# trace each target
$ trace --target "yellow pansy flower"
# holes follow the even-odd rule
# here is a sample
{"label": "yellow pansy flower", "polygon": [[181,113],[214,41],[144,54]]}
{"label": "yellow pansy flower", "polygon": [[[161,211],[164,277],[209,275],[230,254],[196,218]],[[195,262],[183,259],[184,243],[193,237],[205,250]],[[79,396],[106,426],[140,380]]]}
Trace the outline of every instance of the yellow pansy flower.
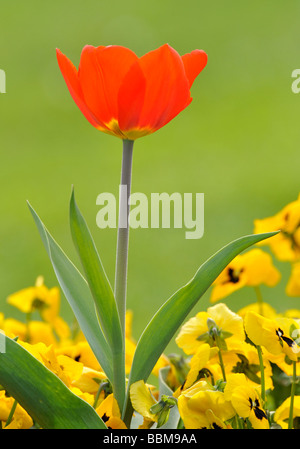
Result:
{"label": "yellow pansy flower", "polygon": [[13,338],[19,337],[18,338],[24,341],[26,339],[27,331],[27,327],[25,324],[18,320],[13,318],[6,318],[3,322],[1,327],[4,332],[8,337]]}
{"label": "yellow pansy flower", "polygon": [[244,319],[247,312],[252,311],[258,314],[260,314],[268,318],[273,318],[277,316],[277,313],[275,309],[269,304],[265,302],[256,302],[248,305],[239,310],[237,313]]}
{"label": "yellow pansy flower", "polygon": [[[207,367],[209,360],[219,351],[217,347],[212,347],[208,344],[204,343],[199,348],[193,356],[190,361],[190,370],[187,375],[186,380],[184,384],[180,389],[181,392],[187,389],[193,385],[198,379],[201,374],[202,370]],[[203,373],[202,377],[208,377],[213,374],[207,369]]]}
{"label": "yellow pansy flower", "polygon": [[[43,321],[31,320],[26,324],[18,320],[11,318],[4,319],[1,328],[9,338],[14,338],[18,337],[18,341],[27,341],[33,344],[41,342],[45,343],[47,345],[51,344],[56,345],[60,343],[56,337],[66,337],[69,333],[69,328],[64,326],[57,316],[55,320],[55,326],[49,323]],[[60,329],[58,329],[56,325],[59,325]]]}
{"label": "yellow pansy flower", "polygon": [[[59,316],[60,304],[60,292],[57,287],[47,288],[44,284],[44,280],[41,276],[37,278],[35,286],[23,289],[11,295],[7,298],[7,302],[11,305],[17,308],[27,315],[27,319],[35,310],[38,310],[43,321],[40,325],[38,321],[30,321],[24,332],[18,334],[19,338],[26,340],[31,340],[32,344],[38,342],[38,338],[47,344],[47,345],[54,344],[56,340],[54,333],[61,339],[66,339],[70,337],[70,330],[68,324]],[[41,337],[36,338],[36,333]]]}
{"label": "yellow pansy flower", "polygon": [[[256,348],[252,345],[242,341],[238,350],[226,351],[223,355],[223,360],[227,375],[234,373],[243,373],[247,378],[249,382],[253,384],[253,386],[259,386],[261,383],[261,377],[259,357]],[[268,357],[263,351],[263,358],[265,382],[265,389],[272,389],[273,385],[272,376],[273,376],[272,367],[268,359]],[[217,356],[216,356],[210,360],[210,364],[206,366],[210,369],[210,367],[217,363]]]}
{"label": "yellow pansy flower", "polygon": [[284,311],[282,315],[283,316],[297,320],[300,320],[300,310],[298,309],[288,309]]}
{"label": "yellow pansy flower", "polygon": [[76,361],[68,356],[58,353],[53,345],[47,346],[43,343],[32,344],[20,341],[19,344],[23,347],[42,363],[56,375],[77,395],[88,402],[93,406],[94,400],[94,394],[98,391],[99,385],[98,380],[106,379],[105,374],[83,366],[81,362]]}
{"label": "yellow pansy flower", "polygon": [[81,363],[85,366],[89,368],[93,369],[97,371],[103,371],[92,350],[87,341],[81,341],[75,344],[68,344],[57,347],[55,351],[57,355],[62,354],[70,357],[76,361]]}
{"label": "yellow pansy flower", "polygon": [[[186,382],[185,382],[174,392],[173,396],[178,398],[180,394],[192,389],[194,385],[196,385],[201,381],[206,381],[209,385],[216,386],[217,383],[223,379],[223,375],[219,360],[218,362],[214,356],[197,374],[195,382],[191,384],[191,380],[194,380],[196,372],[190,374],[191,377],[187,376]],[[218,349],[216,348],[210,348],[213,349]],[[190,386],[186,386],[190,384]]]}
{"label": "yellow pansy flower", "polygon": [[[82,363],[74,360],[66,355],[57,355],[53,347],[49,347],[46,353],[42,354],[42,358],[46,366],[55,374],[77,395],[92,405],[94,404],[94,400],[95,398],[93,393],[97,392],[99,385],[94,379],[102,379],[106,378],[104,374],[88,368],[84,367]],[[92,387],[92,384],[95,385],[96,389]]]}
{"label": "yellow pansy flower", "polygon": [[59,338],[61,345],[63,341],[68,341],[69,338],[70,340],[71,335],[71,331],[69,326],[64,319],[63,320],[60,316],[56,316],[58,317],[55,317],[52,323],[53,329],[55,333]]}
{"label": "yellow pansy flower", "polygon": [[31,314],[34,310],[38,310],[44,320],[51,323],[59,315],[60,301],[60,290],[56,287],[49,289],[45,286],[43,278],[41,276],[37,278],[35,286],[23,289],[11,295],[7,298],[7,302],[18,309],[27,314]]}
{"label": "yellow pansy flower", "polygon": [[74,393],[77,396],[85,401],[90,405],[93,406],[94,404],[94,395],[91,394],[87,392],[82,392],[79,388],[71,386],[70,389],[70,391]]}
{"label": "yellow pansy flower", "polygon": [[[274,421],[278,424],[284,429],[288,429],[288,423],[290,411],[290,403],[291,399],[289,396],[277,409],[274,416]],[[300,418],[300,396],[294,396],[293,411],[293,418]]]}
{"label": "yellow pansy flower", "polygon": [[[190,358],[178,354],[172,353],[167,357],[163,355],[164,359],[163,363],[170,368],[169,369],[166,377],[166,381],[170,388],[174,391],[183,385],[186,380],[187,375],[190,370]],[[153,369],[153,374],[155,374],[154,371]]]}
{"label": "yellow pansy flower", "polygon": [[63,355],[57,355],[56,357],[59,364],[63,372],[67,379],[68,385],[72,385],[74,381],[79,380],[79,379],[82,375],[83,369],[84,367],[82,363],[74,360],[67,356]]}
{"label": "yellow pansy flower", "polygon": [[268,429],[269,427],[267,416],[262,406],[262,402],[258,392],[247,380],[246,375],[237,373],[239,374],[232,374],[228,376],[226,385],[224,391],[224,395],[226,399],[231,401],[233,407],[238,415],[243,418],[248,418],[251,424],[254,429]]}
{"label": "yellow pansy flower", "polygon": [[106,397],[96,409],[97,414],[99,415],[108,428],[113,429],[125,429],[127,428],[123,421],[122,422],[120,411],[116,400],[112,393]]}
{"label": "yellow pansy flower", "polygon": [[125,320],[125,373],[128,374],[130,372],[134,355],[136,347],[136,343],[132,336],[132,329],[133,313],[130,309],[126,311]]}
{"label": "yellow pansy flower", "polygon": [[136,343],[131,340],[132,339],[126,338],[125,339],[125,373],[128,374],[130,372],[132,364],[135,351],[136,347]]}
{"label": "yellow pansy flower", "polygon": [[233,428],[230,426],[232,425],[226,424],[220,419],[216,416],[212,410],[213,409],[207,409],[205,413],[207,420],[208,424],[207,428],[212,429],[229,429]]}
{"label": "yellow pansy flower", "polygon": [[282,371],[288,376],[292,376],[293,374],[293,364],[287,362],[286,354],[284,352],[275,355],[269,352],[264,350],[266,358],[268,359],[271,364],[277,365],[280,369]]}
{"label": "yellow pansy flower", "polygon": [[3,426],[5,430],[8,429],[14,430],[25,429],[29,429],[33,426],[33,422],[29,415],[26,417],[18,415],[12,419],[12,420],[9,425],[2,424],[2,428]]}
{"label": "yellow pansy flower", "polygon": [[45,354],[47,352],[48,348],[45,344],[41,342],[35,344],[27,343],[29,342],[24,342],[20,340],[18,340],[18,343],[39,361],[44,364],[43,359],[43,358],[41,354]]}
{"label": "yellow pansy flower", "polygon": [[5,390],[1,390],[0,393],[0,421],[7,421],[9,414],[14,402],[14,399],[10,397],[7,397],[5,393]]}
{"label": "yellow pansy flower", "polygon": [[168,358],[165,354],[162,354],[159,358],[154,367],[152,371],[152,374],[156,376],[160,375],[159,374],[159,370],[165,367],[170,366],[173,375],[175,373],[172,371],[172,367],[170,362]]}
{"label": "yellow pansy flower", "polygon": [[59,314],[60,308],[60,290],[56,287],[50,288],[52,289],[48,289],[43,285],[42,285],[38,288],[44,288],[47,292],[47,296],[46,294],[44,299],[45,303],[45,306],[41,308],[40,312],[42,317],[46,322],[53,323]]}
{"label": "yellow pansy flower", "polygon": [[220,334],[220,338],[226,341],[227,349],[236,349],[245,338],[245,336],[242,318],[233,312],[224,304],[220,303],[207,309],[207,312],[200,312],[194,317],[190,319],[187,323],[183,325],[176,339],[176,342],[179,347],[183,349],[186,354],[195,354],[201,344],[207,343],[211,346],[216,346],[215,342],[213,341],[214,337],[210,335],[210,324],[214,323],[218,333]]}
{"label": "yellow pansy flower", "polygon": [[[136,342],[132,336],[132,331],[133,313],[131,310],[127,310],[125,320],[125,371],[128,375],[130,372],[136,347]],[[157,377],[160,369],[166,366],[170,366],[170,363],[167,357],[163,354],[162,354],[155,365],[152,372]]]}
{"label": "yellow pansy flower", "polygon": [[278,260],[287,261],[297,261],[300,257],[300,193],[298,199],[286,205],[283,209],[273,216],[264,219],[254,220],[254,232],[257,233],[271,232],[272,231],[281,230],[281,232],[261,244],[267,244],[270,248]]}
{"label": "yellow pansy flower", "polygon": [[178,398],[178,407],[180,415],[184,423],[185,429],[201,429],[208,428],[213,429],[222,428],[226,428],[226,421],[230,419],[236,414],[230,402],[225,398],[224,393],[213,388],[205,381],[199,381],[190,388],[184,391]]}
{"label": "yellow pansy flower", "polygon": [[153,395],[151,391],[151,387],[143,382],[145,381],[140,380],[132,384],[130,388],[130,397],[132,405],[135,411],[136,411],[147,420],[152,423],[157,422],[158,418],[156,414],[150,412],[151,407],[157,404],[157,402]]}
{"label": "yellow pansy flower", "polygon": [[33,350],[38,350],[41,348],[40,356],[44,365],[64,382],[66,386],[70,387],[73,381],[79,379],[82,373],[83,369],[83,364],[72,359],[64,355],[56,355],[53,345],[51,345],[45,349],[40,347],[39,349],[36,344]]}
{"label": "yellow pansy flower", "polygon": [[11,422],[6,427],[6,421],[7,421],[15,401],[13,397],[9,397],[5,395],[5,390],[0,390],[0,420],[4,429],[29,429],[33,424],[32,418],[28,414],[18,403],[16,407]]}
{"label": "yellow pansy flower", "polygon": [[177,400],[173,397],[175,396],[161,395],[157,401],[152,392],[155,387],[146,384],[141,379],[130,386],[130,397],[134,410],[140,414],[144,418],[143,424],[139,426],[140,429],[151,428],[154,423],[157,423],[156,426],[158,428],[165,424],[169,418],[171,408],[177,405]]}
{"label": "yellow pansy flower", "polygon": [[72,380],[72,385],[79,388],[82,392],[86,392],[92,394],[96,394],[99,388],[99,384],[103,381],[107,379],[105,373],[86,367],[83,366],[82,372],[78,378]]}
{"label": "yellow pansy flower", "polygon": [[25,339],[29,341],[30,343],[35,344],[41,342],[45,343],[47,346],[52,345],[56,345],[58,342],[53,331],[53,328],[50,323],[39,321],[34,320],[29,322],[27,326],[27,331]]}
{"label": "yellow pansy flower", "polygon": [[276,285],[279,281],[281,276],[279,272],[272,262],[271,256],[260,249],[256,248],[243,254],[239,255],[233,259],[217,278],[214,282],[211,294],[210,301],[214,303],[226,297],[235,291],[245,286],[249,286],[256,287],[262,284],[272,287]]}
{"label": "yellow pansy flower", "polygon": [[64,372],[57,359],[54,349],[52,345],[50,345],[45,352],[40,354],[42,358],[44,365],[57,376],[59,377],[66,386],[69,386],[69,379],[68,377]]}
{"label": "yellow pansy flower", "polygon": [[292,269],[291,274],[286,287],[286,293],[288,296],[295,297],[300,297],[300,262],[299,262],[292,264]]}
{"label": "yellow pansy flower", "polygon": [[[246,332],[250,339],[255,345],[264,347],[271,353],[275,355],[279,354],[283,352],[286,355],[293,361],[297,361],[300,349],[297,343],[290,334],[291,332],[299,330],[299,326],[296,320],[283,317],[279,317],[272,319],[266,318],[254,312],[248,312],[245,317],[244,323]],[[297,333],[296,338],[299,338],[299,333]]]}

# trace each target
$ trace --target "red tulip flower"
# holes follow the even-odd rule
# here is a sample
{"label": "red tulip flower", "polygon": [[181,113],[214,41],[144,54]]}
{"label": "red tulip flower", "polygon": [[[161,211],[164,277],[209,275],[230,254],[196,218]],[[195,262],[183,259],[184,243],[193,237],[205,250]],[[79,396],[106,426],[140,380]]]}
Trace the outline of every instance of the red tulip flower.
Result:
{"label": "red tulip flower", "polygon": [[78,107],[90,123],[96,128],[106,133],[128,140],[133,140],[152,133],[165,125],[190,104],[191,100],[190,89],[195,79],[207,64],[207,54],[201,50],[195,50],[181,57],[171,46],[165,44],[159,48],[146,54],[139,58],[133,51],[121,46],[104,46],[96,47],[88,45],[84,47],[82,51],[78,71],[72,63],[61,51],[57,49],[57,57],[59,66],[71,95]]}

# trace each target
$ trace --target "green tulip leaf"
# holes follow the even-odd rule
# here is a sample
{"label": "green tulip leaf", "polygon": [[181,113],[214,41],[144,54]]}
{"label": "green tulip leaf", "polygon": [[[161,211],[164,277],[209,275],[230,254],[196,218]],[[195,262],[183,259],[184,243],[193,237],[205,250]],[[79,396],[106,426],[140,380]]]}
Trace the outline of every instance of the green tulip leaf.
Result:
{"label": "green tulip leaf", "polygon": [[102,330],[110,346],[112,351],[118,351],[123,350],[122,341],[122,332],[116,303],[112,289],[107,277],[92,237],[85,221],[75,201],[74,191],[72,191],[70,206],[70,224],[72,237],[81,262],[84,270],[85,276],[93,296]]}
{"label": "green tulip leaf", "polygon": [[112,353],[114,364],[114,382],[113,386],[115,397],[119,404],[121,411],[122,409],[125,397],[125,343],[123,338],[119,315],[113,291],[104,270],[101,260],[86,222],[81,213],[76,203],[73,189],[70,204],[70,224],[73,241],[83,267],[86,279],[93,297],[99,321],[105,337],[110,347]]}
{"label": "green tulip leaf", "polygon": [[46,228],[32,207],[29,205],[30,210],[35,222],[43,243],[50,259],[55,273],[59,283],[71,307],[80,327],[93,351],[101,367],[112,383],[113,381],[113,374],[110,348],[104,336],[98,321],[93,298],[88,285],[86,281],[78,270],[55,241]]}
{"label": "green tulip leaf", "polygon": [[[237,255],[252,245],[277,234],[277,232],[251,235],[240,238],[225,246],[203,264],[198,270],[195,275],[190,281],[171,296],[160,308],[146,327],[139,340],[135,352],[129,379],[129,389],[131,384],[139,380],[143,380],[146,382],[158,359],[187,316],[205,292],[211,285],[217,277]],[[129,409],[131,404],[126,404]],[[126,414],[128,417],[128,409]]]}
{"label": "green tulip leaf", "polygon": [[4,335],[0,337],[5,339],[5,352],[0,353],[0,383],[5,390],[14,398],[43,429],[106,429],[105,425],[93,408],[88,403],[72,393],[70,389],[55,375],[17,342]]}

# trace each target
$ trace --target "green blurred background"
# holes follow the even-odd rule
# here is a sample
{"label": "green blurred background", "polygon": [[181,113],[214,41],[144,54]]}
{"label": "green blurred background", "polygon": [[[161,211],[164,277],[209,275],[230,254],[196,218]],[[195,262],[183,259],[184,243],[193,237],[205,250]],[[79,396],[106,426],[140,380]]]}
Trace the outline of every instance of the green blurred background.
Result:
{"label": "green blurred background", "polygon": [[[133,0],[108,2],[100,0],[46,2],[18,1],[1,3],[0,34],[0,69],[5,70],[7,79],[6,94],[0,95],[1,158],[0,285],[0,309],[7,316],[24,317],[5,303],[9,294],[34,283],[37,275],[43,275],[47,286],[58,285],[26,203],[28,199],[56,239],[75,263],[79,266],[69,233],[68,204],[73,183],[78,203],[89,224],[111,282],[114,277],[116,234],[114,229],[100,230],[96,225],[96,198],[100,192],[118,193],[122,152],[121,141],[95,130],[84,118],[72,100],[57,66],[55,48],[60,48],[77,66],[82,48],[85,44],[100,45],[119,44],[133,49],[139,56],[167,42],[181,54],[200,48],[208,53],[208,65],[193,85],[191,105],[163,129],[136,142],[134,152],[132,192],[143,192],[150,197],[150,192],[205,192],[205,234],[201,240],[185,240],[185,229],[150,229],[130,230],[128,305],[134,312],[133,335],[137,338],[158,307],[176,290],[191,278],[200,264],[221,247],[234,239],[253,232],[253,219],[273,215],[287,203],[296,199],[299,192],[300,95],[291,92],[292,71],[300,67],[300,1],[281,2],[272,0],[244,2],[238,1],[163,0],[141,1]],[[299,299],[286,297],[284,291],[290,270],[289,264],[275,262],[283,273],[282,282],[274,289],[263,289],[264,297],[280,311],[287,307],[300,307]],[[252,290],[245,288],[226,299],[226,304],[234,310],[255,300]],[[69,321],[73,320],[70,308],[63,297],[61,313]],[[195,308],[194,313],[210,305],[208,292]]]}

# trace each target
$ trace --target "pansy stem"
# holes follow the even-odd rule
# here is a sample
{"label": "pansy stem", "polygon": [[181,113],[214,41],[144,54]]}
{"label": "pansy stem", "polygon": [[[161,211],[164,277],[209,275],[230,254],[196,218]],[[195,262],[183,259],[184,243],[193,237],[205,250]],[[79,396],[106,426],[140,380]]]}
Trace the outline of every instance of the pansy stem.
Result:
{"label": "pansy stem", "polygon": [[263,360],[261,347],[260,346],[256,346],[258,354],[260,367],[261,381],[261,396],[264,406],[265,400],[265,377]]}
{"label": "pansy stem", "polygon": [[238,415],[236,413],[235,418],[235,428],[237,429],[241,429],[242,427],[240,423],[240,419]]}
{"label": "pansy stem", "polygon": [[256,293],[257,301],[259,309],[259,314],[263,316],[263,298],[259,286],[255,286],[254,288]]}
{"label": "pansy stem", "polygon": [[120,191],[119,204],[119,218],[117,244],[116,266],[115,277],[115,290],[114,288],[115,297],[119,313],[123,334],[124,336],[125,330],[126,302],[127,278],[128,254],[129,230],[129,201],[131,186],[132,163],[133,145],[134,141],[128,140],[123,140],[123,154]]}
{"label": "pansy stem", "polygon": [[291,387],[290,406],[289,417],[288,428],[291,429],[293,428],[293,418],[294,404],[294,400],[296,384],[296,363],[297,362],[293,361],[293,374]]}
{"label": "pansy stem", "polygon": [[9,414],[8,418],[6,422],[5,427],[7,427],[11,422],[13,418],[16,408],[18,404],[18,403],[15,399],[14,402]]}
{"label": "pansy stem", "polygon": [[225,368],[222,355],[221,349],[219,346],[219,350],[218,353],[220,365],[223,377],[223,381],[226,382],[226,377]]}

